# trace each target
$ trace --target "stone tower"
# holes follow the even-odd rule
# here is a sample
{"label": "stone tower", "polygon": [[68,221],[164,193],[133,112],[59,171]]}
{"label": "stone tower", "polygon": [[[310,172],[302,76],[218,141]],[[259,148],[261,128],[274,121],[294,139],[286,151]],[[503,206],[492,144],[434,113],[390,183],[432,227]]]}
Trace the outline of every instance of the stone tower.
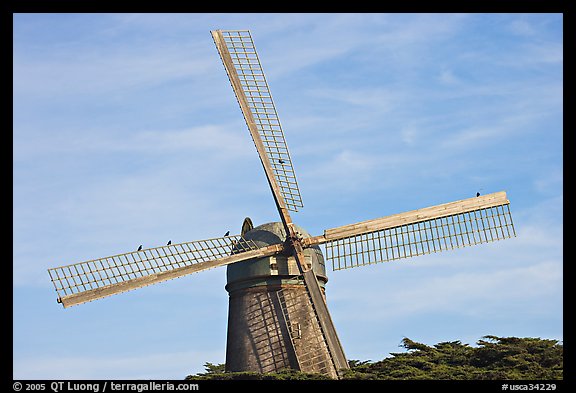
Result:
{"label": "stone tower", "polygon": [[[228,265],[226,290],[229,294],[229,307],[226,358],[226,371],[254,371],[264,373],[290,368],[308,372],[322,373],[337,378],[336,371],[330,357],[323,335],[316,318],[303,281],[298,277],[300,273],[293,257],[277,256],[255,259]],[[260,247],[281,243],[285,240],[286,236],[282,222],[273,222],[256,227],[244,234],[244,238],[254,241]],[[323,257],[320,248],[316,246],[304,250],[306,263],[311,266],[323,290],[327,280]],[[308,233],[298,227],[298,230],[303,237],[310,237]]]}

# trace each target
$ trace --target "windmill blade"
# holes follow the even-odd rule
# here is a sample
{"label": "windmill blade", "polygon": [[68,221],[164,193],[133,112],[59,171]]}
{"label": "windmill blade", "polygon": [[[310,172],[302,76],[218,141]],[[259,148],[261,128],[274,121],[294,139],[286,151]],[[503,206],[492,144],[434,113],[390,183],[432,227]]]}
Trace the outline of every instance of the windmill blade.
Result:
{"label": "windmill blade", "polygon": [[283,247],[281,244],[260,248],[252,241],[238,235],[219,238],[175,244],[116,255],[50,269],[48,272],[58,294],[58,300],[65,308],[120,293],[201,271],[253,258],[258,258],[273,255],[282,251]]}
{"label": "windmill blade", "polygon": [[296,211],[303,206],[291,159],[280,122],[253,42],[249,30],[218,30],[211,32],[215,43],[226,70],[250,132],[259,154],[274,195],[279,208],[286,208],[292,211]]}
{"label": "windmill blade", "polygon": [[303,240],[306,246],[325,243],[326,251],[326,259],[332,261],[333,270],[337,270],[416,256],[509,238],[516,236],[505,191],[462,200],[402,213],[326,230],[323,235]]}

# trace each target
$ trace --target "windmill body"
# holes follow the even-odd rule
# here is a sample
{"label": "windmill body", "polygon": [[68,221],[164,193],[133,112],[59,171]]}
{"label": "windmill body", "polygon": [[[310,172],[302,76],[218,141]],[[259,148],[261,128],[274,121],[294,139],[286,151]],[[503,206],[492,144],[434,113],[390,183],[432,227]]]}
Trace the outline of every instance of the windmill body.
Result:
{"label": "windmill body", "polygon": [[[228,265],[226,290],[229,294],[229,305],[226,358],[226,371],[255,371],[264,373],[290,368],[325,374],[338,377],[330,359],[330,355],[322,337],[322,332],[307,297],[306,288],[295,260],[293,256],[279,254]],[[261,247],[284,242],[286,235],[281,221],[258,226],[245,234],[244,238],[252,240]],[[315,274],[322,290],[327,281],[323,255],[319,246],[304,249],[304,258]],[[297,226],[298,231],[306,238],[310,238],[309,234]]]}
{"label": "windmill body", "polygon": [[516,237],[506,193],[502,191],[324,230],[323,234],[312,236],[293,223],[290,212],[296,212],[303,205],[292,162],[276,110],[250,32],[246,30],[216,30],[211,33],[264,169],[281,220],[255,227],[249,217],[244,221],[240,235],[226,235],[221,237],[144,249],[49,269],[49,273],[58,295],[58,300],[65,308],[220,266],[227,266],[227,290],[229,294],[229,309],[226,358],[226,370],[268,372],[288,368],[324,374],[337,379],[349,365],[327,307],[325,292],[327,279],[325,261],[331,263],[333,271],[406,258]]}

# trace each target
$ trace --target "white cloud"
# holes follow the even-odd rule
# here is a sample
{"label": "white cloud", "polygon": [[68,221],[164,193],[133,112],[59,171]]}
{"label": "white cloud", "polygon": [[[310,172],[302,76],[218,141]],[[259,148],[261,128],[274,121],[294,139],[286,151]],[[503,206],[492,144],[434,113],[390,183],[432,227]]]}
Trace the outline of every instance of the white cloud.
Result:
{"label": "white cloud", "polygon": [[410,145],[417,141],[418,133],[419,135],[417,128],[413,126],[406,126],[408,127],[403,127],[401,131],[400,132],[401,137],[403,142]]}
{"label": "white cloud", "polygon": [[313,97],[329,102],[334,100],[347,105],[358,106],[370,111],[376,111],[380,114],[390,112],[405,98],[406,94],[401,92],[393,91],[389,88],[382,86],[377,87],[368,87],[336,88],[310,89],[309,94]]}
{"label": "white cloud", "polygon": [[461,81],[460,80],[455,74],[453,70],[445,68],[442,68],[438,77],[438,78],[441,83],[449,85],[453,85],[457,84]]}
{"label": "white cloud", "polygon": [[[319,179],[310,184],[310,188],[326,189],[326,185],[329,185],[330,189],[342,192],[358,190],[366,183],[373,181],[375,171],[379,169],[382,165],[383,157],[376,155],[350,149],[345,149],[334,153],[326,159],[321,160],[317,165],[306,168],[306,173],[304,177],[307,179]],[[386,159],[393,159],[391,156]]]}
{"label": "white cloud", "polygon": [[[34,59],[26,58],[17,51],[14,57],[14,72],[13,81],[15,94],[44,99],[73,95],[84,97],[105,94],[121,94],[125,90],[153,86],[183,78],[194,78],[199,80],[205,77],[206,73],[214,63],[208,56],[195,56],[179,48],[153,48],[142,53],[113,53],[79,54],[75,59],[55,56],[51,59]],[[109,96],[108,100],[115,98]]]}
{"label": "white cloud", "polygon": [[[238,122],[234,124],[204,124],[184,129],[128,130],[122,131],[90,128],[80,132],[74,129],[65,129],[50,131],[46,130],[35,135],[33,142],[28,138],[21,138],[16,141],[14,150],[15,160],[23,160],[41,156],[81,155],[89,154],[102,156],[108,153],[117,153],[146,154],[154,156],[179,152],[188,152],[196,154],[207,154],[214,160],[220,159],[233,160],[253,154],[253,146],[247,131],[237,129],[239,125],[246,129],[244,124]],[[239,111],[238,116],[242,117]]]}
{"label": "white cloud", "polygon": [[403,313],[436,312],[442,312],[448,310],[459,313],[484,313],[501,301],[506,304],[514,303],[519,300],[525,303],[528,295],[533,300],[546,296],[561,287],[562,279],[562,273],[561,266],[555,261],[546,261],[538,264],[519,268],[504,269],[493,272],[460,273],[444,277],[436,277],[426,282],[419,283],[418,288],[409,288],[392,297],[387,299],[396,316]]}
{"label": "white cloud", "polygon": [[[474,115],[474,125],[466,127],[460,129],[440,143],[440,147],[457,151],[461,149],[467,149],[469,148],[478,149],[483,146],[496,145],[519,135],[525,134],[527,129],[534,123],[544,118],[546,114],[539,111],[533,112],[521,112],[523,113],[512,112],[508,113],[491,106],[487,106]],[[463,112],[456,115],[463,121],[466,115]],[[531,103],[525,102],[532,107]]]}
{"label": "white cloud", "polygon": [[509,28],[511,32],[517,35],[524,36],[532,36],[537,33],[531,23],[524,19],[515,19],[509,24]]}
{"label": "white cloud", "polygon": [[386,47],[391,47],[395,48],[427,42],[439,40],[444,40],[456,34],[470,16],[465,14],[413,14],[411,15],[402,17],[388,16],[388,29],[379,29],[380,31],[376,37],[376,41]]}
{"label": "white cloud", "polygon": [[[524,313],[544,317],[552,310],[561,310],[561,304],[545,304],[551,300],[562,301],[562,261],[555,259],[530,261],[525,259],[523,266],[503,250],[490,253],[487,258],[476,251],[471,259],[463,249],[447,253],[361,268],[371,271],[364,273],[337,272],[338,288],[331,288],[330,301],[337,308],[340,319],[355,321],[360,324],[391,319],[396,320],[411,318],[424,315],[438,315],[448,313],[454,316],[473,316],[490,319],[493,315],[504,315],[515,309]],[[497,258],[498,267],[489,258]],[[442,260],[434,264],[435,259]]]}

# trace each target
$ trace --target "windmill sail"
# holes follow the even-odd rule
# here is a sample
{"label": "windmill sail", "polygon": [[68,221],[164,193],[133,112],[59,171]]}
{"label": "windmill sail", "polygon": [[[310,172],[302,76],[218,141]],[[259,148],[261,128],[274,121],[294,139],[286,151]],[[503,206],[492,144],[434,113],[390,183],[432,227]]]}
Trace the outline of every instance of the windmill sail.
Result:
{"label": "windmill sail", "polygon": [[67,307],[87,302],[193,273],[244,260],[272,255],[282,251],[282,244],[260,248],[253,242],[238,235],[184,243],[141,250],[59,267],[50,269],[48,271],[59,297],[58,301]]}
{"label": "windmill sail", "polygon": [[331,229],[325,231],[324,235],[304,240],[310,244],[325,244],[326,251],[325,255],[326,259],[332,261],[333,269],[337,270],[416,256],[504,239],[516,236],[505,191],[478,197],[457,201]]}
{"label": "windmill sail", "polygon": [[292,211],[296,211],[303,206],[291,159],[280,122],[276,111],[268,85],[249,31],[245,30],[232,31],[228,30],[219,30],[211,32],[228,75],[253,139],[266,169],[270,169],[286,207]]}

